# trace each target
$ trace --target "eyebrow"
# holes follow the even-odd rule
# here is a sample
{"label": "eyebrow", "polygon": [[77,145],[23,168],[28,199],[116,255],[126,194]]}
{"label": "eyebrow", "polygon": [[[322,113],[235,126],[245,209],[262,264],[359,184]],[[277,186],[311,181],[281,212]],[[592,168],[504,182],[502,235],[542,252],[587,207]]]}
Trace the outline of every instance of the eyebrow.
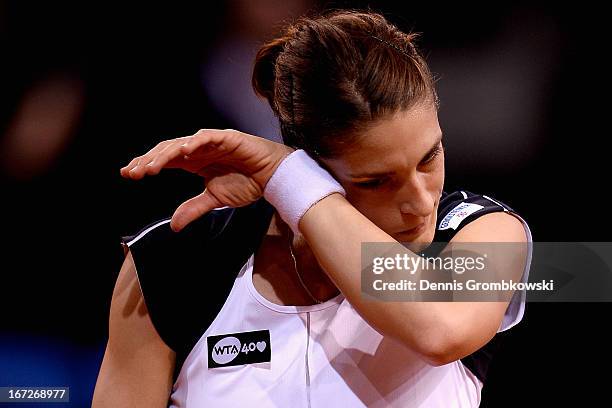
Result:
{"label": "eyebrow", "polygon": [[[349,174],[350,177],[355,178],[372,178],[395,174],[395,171],[381,171],[379,172],[372,172],[357,174]],[[419,162],[420,163],[427,158],[430,157],[437,148],[443,137],[443,134],[440,134],[433,146],[428,151]]]}

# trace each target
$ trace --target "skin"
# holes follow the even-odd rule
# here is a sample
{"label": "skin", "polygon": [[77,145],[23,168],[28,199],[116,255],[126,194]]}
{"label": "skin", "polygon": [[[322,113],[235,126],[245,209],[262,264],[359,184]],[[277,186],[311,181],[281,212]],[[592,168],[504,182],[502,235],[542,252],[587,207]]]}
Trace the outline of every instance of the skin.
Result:
{"label": "skin", "polygon": [[109,337],[94,392],[92,403],[92,408],[146,408],[167,407],[168,398],[172,385],[172,375],[175,363],[175,354],[160,338],[152,323],[141,292],[136,273],[136,269],[131,255],[128,251],[118,276],[112,297],[109,321]]}
{"label": "skin", "polygon": [[[397,252],[412,256],[432,241],[435,232],[436,216],[444,180],[443,150],[435,158],[426,157],[441,135],[436,109],[432,104],[424,104],[372,124],[352,150],[335,159],[327,159],[322,163],[347,192],[347,197],[334,193],[316,203],[300,219],[298,236],[294,236],[280,217],[273,217],[268,233],[256,255],[253,283],[263,295],[280,304],[312,304],[296,279],[287,246],[289,239],[293,242],[300,272],[310,290],[321,300],[334,296],[339,289],[353,307],[374,329],[416,352],[431,365],[443,365],[470,354],[484,345],[496,334],[508,305],[508,301],[492,302],[384,302],[368,300],[361,296],[361,268],[359,255],[362,242],[411,243]],[[245,205],[259,198],[277,167],[292,150],[282,145],[235,131],[204,130],[191,137],[175,139],[161,143],[145,155],[136,158],[121,170],[122,176],[136,180],[159,173],[162,168],[176,167],[199,174],[209,179],[204,193],[180,205],[173,217],[171,226],[176,231],[213,208]],[[141,302],[142,294],[134,289],[126,296],[119,279],[112,302],[109,341],[94,395],[94,407],[165,406],[170,388],[169,382],[174,364],[174,355],[156,334],[143,304],[139,315],[130,304]],[[451,242],[526,242],[525,229],[518,219],[506,213],[501,212],[481,216],[457,232]],[[506,252],[490,262],[494,268],[503,268],[511,279],[519,280],[526,263],[526,252]],[[373,178],[357,178],[350,175],[377,170],[396,172],[377,188],[365,188],[354,183],[370,182]],[[122,278],[135,285],[135,269],[128,256]],[[421,223],[425,226],[418,233],[410,234],[400,232]],[[143,375],[142,363],[151,364],[150,376]]]}
{"label": "skin", "polygon": [[[437,209],[444,182],[444,154],[441,142],[437,144],[442,135],[436,111],[432,104],[426,104],[385,118],[370,126],[362,135],[353,149],[344,152],[341,158],[322,160],[328,170],[347,192],[346,199],[361,213],[385,232],[400,241],[411,242],[410,248],[416,251],[432,242],[435,233]],[[338,294],[338,289],[321,267],[303,235],[294,235],[276,212],[260,253],[255,256],[253,278],[255,287],[269,300],[275,303],[301,305],[314,303],[294,276],[295,270],[287,248],[291,238],[299,272],[310,291],[319,300],[326,300]],[[423,222],[427,225],[425,230],[415,237],[401,232]],[[394,171],[396,175],[373,177],[351,177],[379,171]],[[437,155],[433,155],[430,149],[436,145],[440,148]],[[279,282],[279,275],[291,275]],[[379,183],[369,187],[359,183]]]}

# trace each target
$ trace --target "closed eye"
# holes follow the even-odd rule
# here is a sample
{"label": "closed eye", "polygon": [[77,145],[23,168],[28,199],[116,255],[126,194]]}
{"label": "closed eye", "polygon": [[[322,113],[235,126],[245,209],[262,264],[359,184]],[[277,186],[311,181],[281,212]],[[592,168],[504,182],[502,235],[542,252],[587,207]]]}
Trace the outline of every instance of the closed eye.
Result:
{"label": "closed eye", "polygon": [[[369,180],[364,182],[354,182],[353,184],[360,188],[369,189],[373,189],[381,186],[386,183],[389,177],[384,177],[382,178]],[[438,143],[435,148],[431,150],[424,160],[421,161],[420,165],[424,166],[434,162],[435,159],[444,151],[442,143]]]}
{"label": "closed eye", "polygon": [[357,186],[361,188],[373,188],[381,186],[387,180],[385,179],[375,179],[365,182],[363,182],[353,183]]}
{"label": "closed eye", "polygon": [[434,149],[422,163],[423,164],[427,164],[434,161],[435,158],[441,153],[443,149],[440,143]]}

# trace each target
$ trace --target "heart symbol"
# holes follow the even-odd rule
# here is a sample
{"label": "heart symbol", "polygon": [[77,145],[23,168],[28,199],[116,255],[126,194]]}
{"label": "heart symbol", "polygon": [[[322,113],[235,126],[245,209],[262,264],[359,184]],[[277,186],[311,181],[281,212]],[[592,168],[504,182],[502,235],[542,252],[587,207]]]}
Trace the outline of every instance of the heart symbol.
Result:
{"label": "heart symbol", "polygon": [[265,350],[267,345],[266,342],[262,341],[261,341],[257,343],[256,346],[259,351],[262,352]]}

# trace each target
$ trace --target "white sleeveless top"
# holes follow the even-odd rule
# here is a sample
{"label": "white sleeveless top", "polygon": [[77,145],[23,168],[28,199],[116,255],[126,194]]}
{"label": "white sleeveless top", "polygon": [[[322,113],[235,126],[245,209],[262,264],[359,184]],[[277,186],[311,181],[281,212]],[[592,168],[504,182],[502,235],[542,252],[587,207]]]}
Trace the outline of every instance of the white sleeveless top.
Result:
{"label": "white sleeveless top", "polygon": [[[392,339],[382,336],[367,324],[346,300],[342,294],[321,304],[308,306],[288,306],[273,304],[255,290],[252,279],[254,255],[252,255],[240,272],[222,309],[188,356],[174,385],[170,407],[326,407],[330,406],[353,407],[478,407],[483,384],[458,360],[442,366],[429,365],[413,352]],[[269,329],[270,335],[271,361],[224,367],[208,368],[207,336]]]}

